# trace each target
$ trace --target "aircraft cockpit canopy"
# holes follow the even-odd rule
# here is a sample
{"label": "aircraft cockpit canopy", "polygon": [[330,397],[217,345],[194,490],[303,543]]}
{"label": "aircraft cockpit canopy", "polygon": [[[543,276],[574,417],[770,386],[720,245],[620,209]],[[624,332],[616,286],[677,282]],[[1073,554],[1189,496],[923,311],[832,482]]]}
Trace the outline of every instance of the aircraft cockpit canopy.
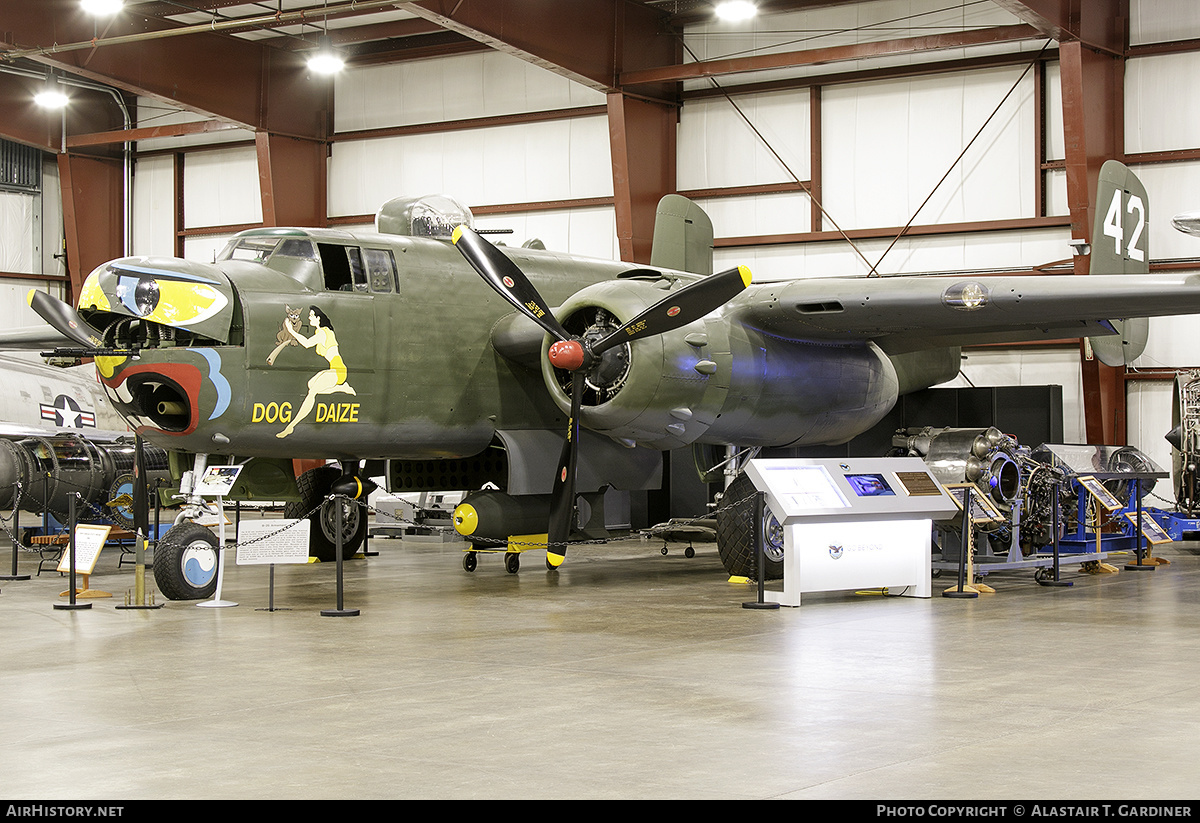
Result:
{"label": "aircraft cockpit canopy", "polygon": [[217,260],[238,260],[266,264],[273,254],[282,258],[316,261],[316,253],[312,241],[305,235],[290,237],[271,232],[258,234],[244,233],[233,238],[218,256]]}
{"label": "aircraft cockpit canopy", "polygon": [[395,198],[382,206],[376,216],[376,228],[379,233],[449,240],[459,224],[474,228],[474,218],[469,208],[450,196],[444,195],[425,195],[427,196]]}

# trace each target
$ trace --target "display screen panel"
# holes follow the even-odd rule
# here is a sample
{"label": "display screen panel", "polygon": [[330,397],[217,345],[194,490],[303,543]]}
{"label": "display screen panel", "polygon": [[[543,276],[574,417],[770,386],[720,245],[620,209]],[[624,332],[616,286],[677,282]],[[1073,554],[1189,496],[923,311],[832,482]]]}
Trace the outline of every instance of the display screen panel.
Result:
{"label": "display screen panel", "polygon": [[852,489],[858,497],[873,497],[894,495],[895,493],[882,474],[848,474],[844,476]]}
{"label": "display screen panel", "polygon": [[835,509],[846,508],[848,504],[836,487],[830,474],[822,466],[783,466],[775,467],[768,465],[763,474],[770,477],[769,483],[789,511],[809,511],[819,509]]}

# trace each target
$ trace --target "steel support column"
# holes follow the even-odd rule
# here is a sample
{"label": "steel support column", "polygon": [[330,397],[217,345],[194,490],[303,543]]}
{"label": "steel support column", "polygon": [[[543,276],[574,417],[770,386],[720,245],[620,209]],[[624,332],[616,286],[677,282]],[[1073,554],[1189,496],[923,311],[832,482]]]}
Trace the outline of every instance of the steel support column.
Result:
{"label": "steel support column", "polygon": [[675,107],[629,98],[616,91],[608,95],[608,114],[617,234],[621,259],[629,262],[648,263],[650,259],[656,209],[661,196],[676,191],[676,137],[677,111]]}
{"label": "steel support column", "polygon": [[[1097,52],[1077,41],[1060,44],[1060,59],[1063,103],[1067,191],[1073,237],[1092,242],[1091,229],[1096,208],[1095,199],[1100,168],[1106,159],[1124,159],[1123,93],[1124,58],[1108,53]],[[1122,367],[1107,367],[1093,356],[1086,340],[1080,342],[1087,442],[1095,444],[1124,444],[1126,408]],[[1075,259],[1076,274],[1088,274],[1090,258],[1078,255]]]}
{"label": "steel support column", "polygon": [[256,135],[256,143],[264,226],[289,226],[322,227],[327,224],[327,179],[326,168],[327,148],[323,142],[297,139],[261,132]]}
{"label": "steel support column", "polygon": [[67,247],[68,293],[63,298],[73,304],[87,275],[97,266],[123,255],[124,180],[122,162],[62,153],[58,155],[58,163]]}

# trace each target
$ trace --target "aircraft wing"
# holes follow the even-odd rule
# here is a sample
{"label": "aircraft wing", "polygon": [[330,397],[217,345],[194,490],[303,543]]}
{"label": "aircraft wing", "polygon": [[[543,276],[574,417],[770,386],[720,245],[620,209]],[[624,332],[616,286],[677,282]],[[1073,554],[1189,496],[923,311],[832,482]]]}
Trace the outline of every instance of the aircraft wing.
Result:
{"label": "aircraft wing", "polygon": [[793,339],[843,341],[872,339],[890,353],[948,346],[1083,337],[1116,333],[1107,318],[1118,319],[1200,313],[1200,274],[1183,275],[1097,276],[1053,275],[956,277],[914,276],[806,279],[764,284],[743,294],[730,308],[733,319],[771,334]]}
{"label": "aircraft wing", "polygon": [[0,350],[33,351],[43,351],[60,347],[78,345],[73,341],[46,324],[40,326],[16,328],[0,332]]}

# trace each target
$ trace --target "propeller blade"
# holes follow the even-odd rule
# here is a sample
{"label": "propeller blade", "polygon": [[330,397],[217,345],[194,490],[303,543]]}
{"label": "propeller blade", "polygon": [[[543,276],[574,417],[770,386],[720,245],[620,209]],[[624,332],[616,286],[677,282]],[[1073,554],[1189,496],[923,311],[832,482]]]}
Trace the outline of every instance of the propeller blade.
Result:
{"label": "propeller blade", "polygon": [[73,307],[62,301],[34,288],[28,295],[28,301],[31,308],[59,333],[87,348],[99,348],[103,346],[103,335],[84,320]]}
{"label": "propeller blade", "polygon": [[450,239],[472,266],[494,290],[520,311],[532,319],[560,341],[569,340],[570,336],[557,320],[534,286],[517,266],[495,246],[467,226],[459,225]]}
{"label": "propeller blade", "polygon": [[547,548],[547,564],[556,569],[565,559],[567,541],[570,535],[574,514],[578,443],[580,431],[579,417],[584,385],[583,371],[574,371],[572,375],[571,412],[566,440],[563,447],[553,485]]}
{"label": "propeller blade", "polygon": [[688,324],[704,316],[727,302],[746,288],[751,283],[751,275],[748,267],[741,266],[696,281],[660,301],[591,346],[592,354],[597,355],[621,343],[667,332]]}

